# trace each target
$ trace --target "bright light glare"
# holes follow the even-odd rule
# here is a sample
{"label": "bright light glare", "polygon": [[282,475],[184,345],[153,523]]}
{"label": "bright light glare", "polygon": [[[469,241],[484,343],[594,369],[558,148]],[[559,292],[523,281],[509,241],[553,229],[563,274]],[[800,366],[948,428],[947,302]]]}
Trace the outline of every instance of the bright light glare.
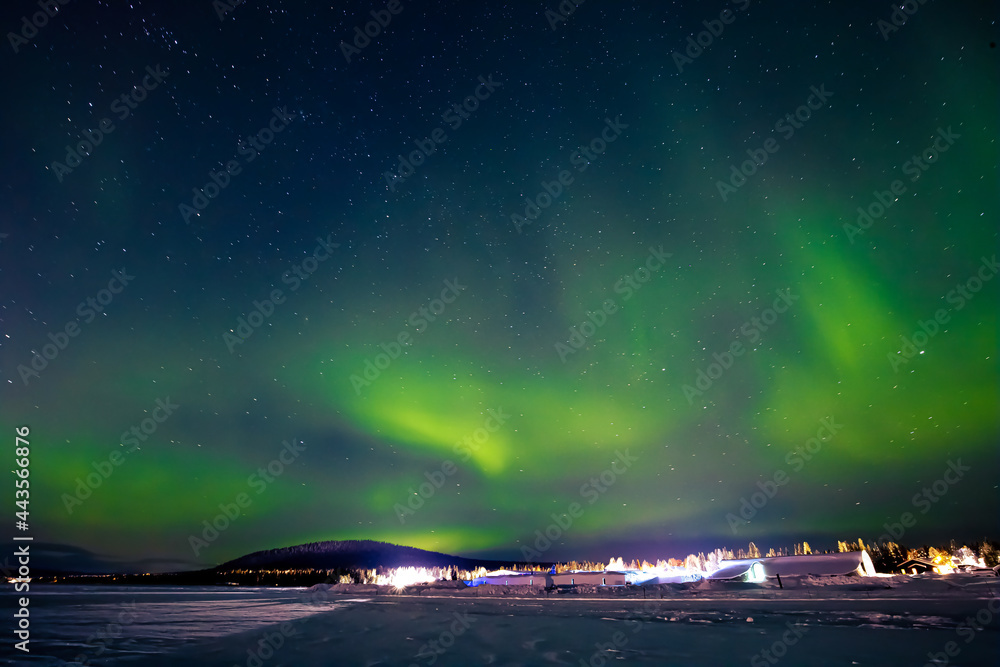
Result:
{"label": "bright light glare", "polygon": [[376,576],[376,585],[386,585],[391,586],[398,590],[401,590],[408,586],[419,583],[431,583],[436,581],[436,577],[426,568],[404,567],[390,570],[388,574]]}

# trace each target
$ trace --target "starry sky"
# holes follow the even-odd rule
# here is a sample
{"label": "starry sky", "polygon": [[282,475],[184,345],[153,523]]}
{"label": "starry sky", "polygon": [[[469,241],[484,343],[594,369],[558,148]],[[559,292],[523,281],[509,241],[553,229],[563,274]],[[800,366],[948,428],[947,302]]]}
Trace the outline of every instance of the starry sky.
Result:
{"label": "starry sky", "polygon": [[31,535],[122,560],[210,565],[259,549],[330,539],[375,539],[465,555],[514,558],[530,545],[542,559],[682,556],[690,550],[879,536],[910,513],[902,542],[997,537],[998,484],[996,20],[982,2],[926,3],[894,17],[888,3],[801,2],[471,3],[214,3],[175,7],[154,3],[67,3],[51,18],[27,1],[3,9],[4,151],[0,223],[0,422],[12,463],[15,427],[31,428]]}

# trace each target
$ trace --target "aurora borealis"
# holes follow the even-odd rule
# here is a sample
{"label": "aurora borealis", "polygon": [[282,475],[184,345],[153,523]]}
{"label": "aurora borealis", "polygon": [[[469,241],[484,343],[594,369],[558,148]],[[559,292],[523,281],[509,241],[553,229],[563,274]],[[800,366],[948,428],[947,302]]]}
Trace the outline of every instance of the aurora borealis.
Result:
{"label": "aurora borealis", "polygon": [[[543,558],[671,557],[711,547],[877,537],[914,507],[917,521],[900,542],[996,536],[998,497],[997,119],[996,20],[980,2],[909,4],[904,22],[884,3],[579,3],[549,1],[498,8],[477,3],[339,3],[335,9],[278,2],[180,8],[67,4],[29,39],[5,40],[4,211],[0,216],[0,422],[11,443],[20,424],[32,429],[32,523],[35,540],[74,546],[124,561],[214,564],[257,550],[327,539],[374,539],[464,555],[516,557],[575,502],[583,508]],[[190,540],[243,493],[249,501],[208,546],[193,551]],[[16,33],[37,5],[22,2],[5,10],[4,30]],[[748,522],[726,519],[765,487],[773,491]],[[932,495],[923,496],[959,460],[968,470]]]}

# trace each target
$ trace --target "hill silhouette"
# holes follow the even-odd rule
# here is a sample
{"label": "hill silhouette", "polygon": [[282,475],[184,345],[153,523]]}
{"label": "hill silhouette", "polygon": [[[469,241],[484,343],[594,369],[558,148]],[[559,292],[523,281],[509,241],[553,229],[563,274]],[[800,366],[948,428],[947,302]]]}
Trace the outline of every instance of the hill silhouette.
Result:
{"label": "hill silhouette", "polygon": [[[515,565],[515,562],[478,559],[473,559],[372,540],[345,540],[341,541],[325,541],[254,552],[219,565],[215,570],[263,569],[370,569],[412,566],[417,567],[455,567],[459,569],[471,570],[480,567],[492,569]],[[533,565],[548,566],[544,562]]]}

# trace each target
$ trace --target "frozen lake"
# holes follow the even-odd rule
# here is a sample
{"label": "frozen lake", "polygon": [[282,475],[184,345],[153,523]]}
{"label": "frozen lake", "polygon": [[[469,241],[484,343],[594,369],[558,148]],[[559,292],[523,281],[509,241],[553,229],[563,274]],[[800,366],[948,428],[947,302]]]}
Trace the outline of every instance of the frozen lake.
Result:
{"label": "frozen lake", "polygon": [[[330,611],[351,605],[345,595],[329,601],[307,597],[303,589],[200,587],[141,587],[33,585],[30,592],[31,650],[30,662],[25,661],[25,653],[10,650],[13,642],[4,642],[2,664],[26,664],[49,665],[80,664],[113,664],[121,658],[158,656],[203,643],[214,644],[226,638],[298,620],[321,611]],[[8,599],[6,608],[14,609],[13,600]],[[20,597],[7,590],[6,598]]]}
{"label": "frozen lake", "polygon": [[204,665],[262,667],[326,665],[584,665],[637,664],[660,665],[926,665],[935,654],[950,665],[1000,665],[1000,606],[995,579],[930,595],[918,586],[884,591],[840,590],[835,588],[667,594],[660,600],[652,590],[648,598],[587,598],[576,594],[524,599],[507,596],[441,595],[426,589],[423,595],[318,595],[302,589],[33,586],[31,592],[31,656],[13,651],[11,635],[4,639],[0,665]]}

